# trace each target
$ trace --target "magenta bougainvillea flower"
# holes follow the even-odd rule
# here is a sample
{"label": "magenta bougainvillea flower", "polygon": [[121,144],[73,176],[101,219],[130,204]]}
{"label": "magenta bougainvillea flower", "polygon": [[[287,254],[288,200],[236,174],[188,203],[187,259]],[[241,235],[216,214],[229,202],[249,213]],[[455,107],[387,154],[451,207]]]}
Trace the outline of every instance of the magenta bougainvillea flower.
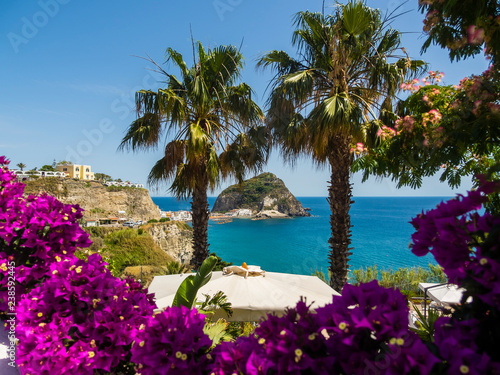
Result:
{"label": "magenta bougainvillea flower", "polygon": [[183,307],[169,307],[164,311],[147,320],[146,324],[139,329],[132,351],[132,361],[139,364],[137,370],[139,374],[148,375],[158,375],[169,374],[173,375],[194,374],[202,374],[206,370],[210,356],[206,354],[213,341],[204,333],[203,329],[205,322],[204,316],[196,311]]}
{"label": "magenta bougainvillea flower", "polygon": [[448,363],[447,374],[500,374],[500,362],[493,362],[487,354],[478,350],[478,346],[476,342],[480,334],[479,320],[471,319],[460,321],[453,321],[448,317],[441,317],[436,321],[435,328],[435,342],[439,349],[440,355]]}
{"label": "magenta bougainvillea flower", "polygon": [[498,183],[485,182],[477,190],[468,192],[468,196],[460,196],[456,199],[442,203],[435,208],[414,218],[411,222],[417,231],[412,235],[413,244],[412,251],[416,256],[423,256],[430,252],[446,274],[451,282],[466,287],[471,287],[470,282],[479,299],[500,309],[500,255],[497,248],[499,238],[497,232],[494,228],[500,228],[500,218],[487,212],[481,213],[479,211],[488,199],[488,194],[498,190]]}
{"label": "magenta bougainvillea flower", "polygon": [[78,221],[82,216],[82,209],[77,205],[67,205],[63,204],[53,197],[47,195],[23,197],[24,185],[16,181],[16,175],[7,169],[9,162],[3,156],[0,160],[0,271],[0,312],[7,311],[8,288],[7,265],[15,263],[14,271],[16,278],[16,296],[20,296],[25,290],[30,288],[48,274],[49,267],[54,262],[72,257],[77,247],[88,247],[91,243],[88,235],[79,225]]}
{"label": "magenta bougainvillea flower", "polygon": [[120,280],[111,274],[98,254],[92,254],[87,261],[74,258],[62,260],[51,264],[49,269],[50,277],[23,296],[17,309],[18,324],[16,328],[16,335],[19,340],[18,351],[18,365],[24,374],[94,374],[94,370],[110,371],[124,362],[130,362],[130,348],[138,333],[141,326],[147,325],[155,307],[151,297],[138,284],[131,280]]}
{"label": "magenta bougainvillea flower", "polygon": [[256,327],[254,336],[238,338],[235,343],[223,343],[214,349],[211,371],[217,375],[238,373],[251,374],[343,374],[364,374],[370,371],[382,374],[400,374],[404,373],[429,374],[434,365],[439,361],[420,340],[416,334],[410,332],[408,328],[408,310],[405,299],[400,292],[380,287],[376,280],[358,287],[345,285],[342,296],[334,296],[332,303],[312,312],[304,302],[299,302],[295,308],[288,310],[283,317],[269,316]]}

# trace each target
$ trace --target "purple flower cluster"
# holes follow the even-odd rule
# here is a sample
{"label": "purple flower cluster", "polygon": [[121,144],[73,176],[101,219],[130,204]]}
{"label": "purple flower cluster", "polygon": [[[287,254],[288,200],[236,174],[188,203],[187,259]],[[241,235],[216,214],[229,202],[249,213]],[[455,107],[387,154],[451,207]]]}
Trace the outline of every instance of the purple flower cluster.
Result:
{"label": "purple flower cluster", "polygon": [[369,371],[381,374],[396,374],[409,373],[428,374],[439,360],[433,356],[417,336],[408,330],[408,311],[405,298],[397,291],[380,287],[376,281],[356,287],[345,285],[342,296],[334,296],[332,303],[311,312],[304,302],[299,302],[295,309],[291,309],[282,317],[270,316],[256,328],[255,335],[247,338],[240,338],[234,343],[223,343],[214,349],[214,363],[210,371],[218,375],[238,373],[251,374],[301,374],[305,373],[324,374],[363,374]]}
{"label": "purple flower cluster", "polygon": [[498,183],[487,182],[475,191],[470,191],[466,197],[460,196],[456,199],[440,204],[437,208],[421,214],[412,220],[412,224],[417,230],[412,236],[413,243],[412,252],[418,256],[423,256],[430,252],[441,266],[451,282],[455,283],[470,289],[471,283],[476,284],[472,287],[477,293],[477,297],[490,305],[500,309],[500,253],[498,249],[498,232],[492,228],[500,228],[500,217],[496,217],[487,212],[481,215],[478,211],[488,199],[488,194],[498,190]]}
{"label": "purple flower cluster", "polygon": [[412,237],[414,245],[412,250],[415,255],[422,256],[430,252],[441,266],[451,282],[457,284],[465,289],[464,298],[467,302],[455,307],[452,318],[440,318],[435,325],[435,341],[441,357],[445,362],[444,370],[449,374],[500,374],[500,363],[498,353],[500,302],[500,253],[498,248],[500,232],[500,217],[487,212],[481,213],[477,212],[488,199],[488,195],[499,190],[498,182],[483,182],[478,189],[456,199],[440,204],[437,208],[415,218],[412,223],[417,230]]}
{"label": "purple flower cluster", "polygon": [[7,264],[11,261],[15,261],[16,292],[18,296],[27,288],[29,288],[46,275],[50,265],[54,262],[72,257],[77,247],[86,247],[90,245],[89,237],[80,227],[77,220],[82,217],[82,209],[76,205],[64,205],[53,197],[47,195],[23,197],[24,185],[17,182],[15,174],[6,169],[9,162],[5,157],[0,157],[0,311],[7,311]]}
{"label": "purple flower cluster", "polygon": [[334,362],[334,358],[327,355],[324,344],[324,337],[319,334],[320,329],[316,317],[302,300],[296,307],[287,311],[283,317],[268,315],[267,320],[262,321],[256,329],[254,336],[237,338],[236,342],[225,342],[216,347],[213,352],[214,362],[211,372],[218,375],[238,373],[251,374],[283,373],[298,374],[309,371],[316,374],[328,374]]}
{"label": "purple flower cluster", "polygon": [[481,353],[476,342],[480,332],[480,325],[478,320],[472,319],[461,321],[453,321],[448,317],[440,317],[435,324],[435,344],[439,347],[440,355],[448,364],[447,374],[468,374],[472,375],[487,374],[500,374],[500,363],[491,361],[490,357],[485,352]]}
{"label": "purple flower cluster", "polygon": [[[397,290],[381,288],[376,280],[358,287],[350,285],[345,285],[341,297],[334,297],[333,303],[317,310],[317,314],[321,325],[332,339],[326,340],[327,350],[342,361],[342,367],[345,373],[356,374],[362,374],[367,369],[377,369],[379,373],[392,374],[410,373],[409,369],[415,369],[420,374],[428,374],[437,360],[421,342],[417,336],[408,330],[408,310],[405,297]],[[383,348],[387,349],[386,353],[382,354]]]}
{"label": "purple flower cluster", "polygon": [[74,257],[50,264],[50,277],[22,297],[17,310],[18,324],[16,328],[16,335],[19,340],[18,353],[18,364],[23,374],[93,374],[95,369],[109,371],[122,363],[130,360],[130,348],[138,333],[140,327],[146,325],[155,307],[151,296],[146,295],[136,284],[132,285],[126,280],[120,280],[111,274],[98,254],[93,254],[85,262]]}
{"label": "purple flower cluster", "polygon": [[148,320],[145,326],[141,326],[132,349],[132,361],[138,364],[137,369],[138,373],[145,375],[184,374],[201,374],[206,368],[211,357],[210,354],[206,354],[213,343],[203,330],[204,324],[204,316],[193,310],[183,307],[170,307]]}

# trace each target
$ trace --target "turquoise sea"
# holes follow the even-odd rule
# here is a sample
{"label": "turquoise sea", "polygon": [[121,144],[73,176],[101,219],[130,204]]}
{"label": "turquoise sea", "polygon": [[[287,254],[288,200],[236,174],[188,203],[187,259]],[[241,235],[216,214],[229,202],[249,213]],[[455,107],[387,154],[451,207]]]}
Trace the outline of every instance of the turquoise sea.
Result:
{"label": "turquoise sea", "polygon": [[[274,219],[253,221],[249,219],[233,219],[231,223],[219,224],[210,220],[208,231],[210,249],[225,260],[238,264],[245,262],[252,265],[258,265],[268,271],[302,274],[309,274],[316,269],[326,271],[328,267],[327,255],[329,250],[327,242],[330,234],[329,221],[330,209],[325,197],[297,197],[304,207],[310,207],[312,216],[286,219]],[[351,210],[353,256],[350,261],[351,269],[375,265],[384,269],[412,266],[425,266],[434,262],[432,256],[416,257],[408,248],[414,230],[409,221],[424,210],[432,209],[443,200],[449,199],[442,197],[355,197]],[[189,201],[178,201],[174,198],[166,197],[153,197],[153,201],[163,210],[190,210]],[[216,198],[212,197],[208,199],[211,207]]]}

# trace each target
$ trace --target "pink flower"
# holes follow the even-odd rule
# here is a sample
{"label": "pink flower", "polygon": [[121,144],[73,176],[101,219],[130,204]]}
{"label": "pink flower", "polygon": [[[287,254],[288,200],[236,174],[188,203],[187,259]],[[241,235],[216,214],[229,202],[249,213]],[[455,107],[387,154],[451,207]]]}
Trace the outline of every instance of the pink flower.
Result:
{"label": "pink flower", "polygon": [[442,116],[437,110],[433,109],[429,111],[429,113],[431,116],[431,117],[430,121],[435,124],[441,120]]}
{"label": "pink flower", "polygon": [[471,44],[482,44],[484,40],[485,32],[484,34],[484,29],[480,28],[479,28],[475,25],[470,25],[467,30],[468,36],[468,43]]}
{"label": "pink flower", "polygon": [[488,106],[491,112],[496,114],[500,113],[500,105],[495,103],[488,103]]}
{"label": "pink flower", "polygon": [[479,111],[480,105],[481,107],[482,101],[480,100],[476,100],[474,103],[472,113],[473,111],[474,115],[477,115]]}

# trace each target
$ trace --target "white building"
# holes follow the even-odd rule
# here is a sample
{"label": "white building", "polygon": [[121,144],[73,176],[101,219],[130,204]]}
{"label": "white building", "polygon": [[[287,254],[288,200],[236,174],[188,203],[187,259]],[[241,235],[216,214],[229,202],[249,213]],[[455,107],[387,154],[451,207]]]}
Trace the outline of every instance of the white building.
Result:
{"label": "white building", "polygon": [[62,172],[56,171],[57,172],[49,171],[28,171],[14,170],[10,170],[15,173],[18,181],[23,181],[27,180],[32,177],[55,177],[62,178],[66,177],[66,174]]}
{"label": "white building", "polygon": [[190,211],[178,211],[176,212],[172,212],[171,217],[170,215],[171,220],[178,221],[192,221],[192,215]]}
{"label": "white building", "polygon": [[238,209],[235,216],[251,216],[252,214],[252,210],[248,209]]}
{"label": "white building", "polygon": [[134,183],[128,182],[130,181],[122,182],[111,181],[107,182],[104,182],[104,185],[107,186],[130,187],[141,188],[144,188],[144,184]]}

